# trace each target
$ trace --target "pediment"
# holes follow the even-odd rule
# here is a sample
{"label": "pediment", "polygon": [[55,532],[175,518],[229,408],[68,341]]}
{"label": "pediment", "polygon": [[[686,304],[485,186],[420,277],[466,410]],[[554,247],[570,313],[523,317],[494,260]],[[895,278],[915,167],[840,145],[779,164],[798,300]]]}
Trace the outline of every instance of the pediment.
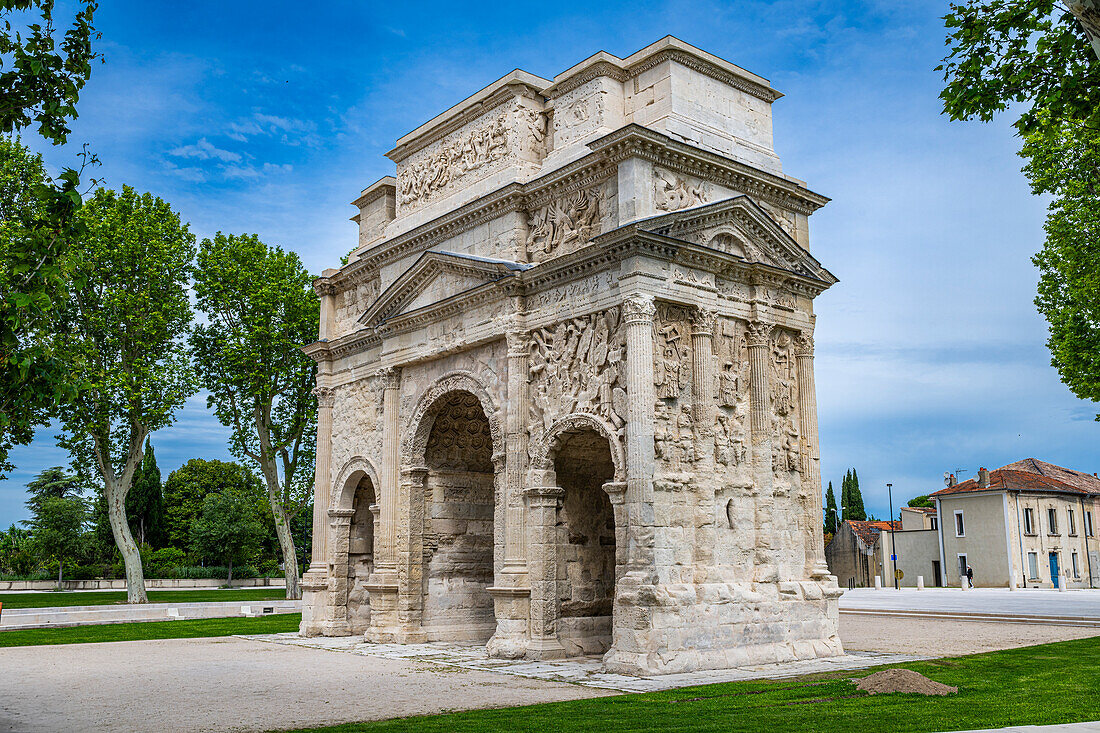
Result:
{"label": "pediment", "polygon": [[374,327],[383,322],[412,311],[439,303],[484,286],[516,275],[532,265],[447,251],[432,251],[425,253],[407,270],[390,285],[358,320],[365,326]]}
{"label": "pediment", "polygon": [[835,283],[837,279],[792,238],[783,227],[761,206],[745,195],[649,219],[638,223],[639,229],[711,248],[753,263],[760,263],[829,283]]}

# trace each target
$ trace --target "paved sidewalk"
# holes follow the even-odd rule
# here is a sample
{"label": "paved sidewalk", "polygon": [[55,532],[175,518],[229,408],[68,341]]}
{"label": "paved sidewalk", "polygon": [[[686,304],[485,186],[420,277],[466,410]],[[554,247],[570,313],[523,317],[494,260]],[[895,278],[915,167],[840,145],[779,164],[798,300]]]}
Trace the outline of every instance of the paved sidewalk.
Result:
{"label": "paved sidewalk", "polygon": [[71,606],[19,608],[4,610],[0,616],[0,631],[137,622],[252,616],[301,612],[301,600],[272,599],[255,601],[245,600],[229,601]]}
{"label": "paved sidewalk", "polygon": [[1092,624],[1100,624],[1100,590],[1072,590],[1063,592],[1043,589],[991,589],[981,588],[965,591],[958,589],[932,588],[919,591],[913,588],[893,589],[857,589],[845,591],[839,602],[840,612],[868,611],[907,612],[933,615],[982,616],[1025,618],[1035,622],[1046,620],[1061,622],[1072,620]]}
{"label": "paved sidewalk", "polygon": [[860,669],[883,664],[900,663],[934,658],[927,656],[870,652],[856,652],[833,658],[677,674],[637,677],[603,672],[600,657],[575,658],[567,660],[538,662],[488,658],[484,645],[448,643],[406,644],[373,644],[363,641],[362,637],[302,637],[295,633],[244,635],[240,638],[280,644],[344,652],[367,656],[414,661],[471,670],[493,672],[540,680],[569,683],[588,687],[638,693],[725,682],[793,677],[809,674]]}

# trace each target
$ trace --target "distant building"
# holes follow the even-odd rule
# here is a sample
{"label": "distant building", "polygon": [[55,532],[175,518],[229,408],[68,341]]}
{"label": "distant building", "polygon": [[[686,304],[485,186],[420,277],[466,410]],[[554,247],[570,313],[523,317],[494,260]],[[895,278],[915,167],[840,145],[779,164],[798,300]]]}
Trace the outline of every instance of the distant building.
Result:
{"label": "distant building", "polygon": [[883,577],[884,561],[881,538],[882,533],[898,526],[900,522],[847,520],[842,522],[829,545],[824,549],[830,573],[836,576],[840,588],[872,587],[876,576]]}
{"label": "distant building", "polygon": [[1100,517],[1100,477],[1030,458],[990,471],[981,468],[977,478],[949,486],[930,495],[937,504],[937,514],[944,519],[939,524],[939,552],[945,585],[960,586],[959,577],[968,565],[974,570],[974,586],[1054,588],[1065,582],[1069,588],[1100,587],[1100,547],[1096,535],[1096,523]]}

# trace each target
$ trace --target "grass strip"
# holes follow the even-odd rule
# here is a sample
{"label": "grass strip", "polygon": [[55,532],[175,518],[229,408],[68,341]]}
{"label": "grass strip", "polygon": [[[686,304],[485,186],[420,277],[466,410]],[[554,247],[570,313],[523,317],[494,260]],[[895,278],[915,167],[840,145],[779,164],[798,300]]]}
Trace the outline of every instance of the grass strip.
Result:
{"label": "grass strip", "polygon": [[[24,593],[0,593],[0,602],[5,610],[27,608],[126,604],[126,591],[51,591]],[[151,590],[147,592],[150,603],[185,603],[231,601],[253,601],[285,599],[285,588],[249,588],[182,590]]]}
{"label": "grass strip", "polygon": [[646,731],[745,732],[801,730],[831,732],[943,731],[1024,725],[1051,725],[1100,719],[1100,637],[953,658],[897,665],[919,672],[936,681],[960,687],[957,694],[944,697],[896,694],[868,696],[848,680],[886,667],[791,679],[728,683],[650,693],[489,710],[480,710],[302,730],[344,733],[415,731],[419,733],[481,731],[537,731],[543,733]]}
{"label": "grass strip", "polygon": [[301,613],[289,614],[276,614],[249,618],[243,617],[145,622],[136,622],[76,627],[0,631],[0,647],[49,645],[187,638],[216,637],[243,634],[261,634],[297,631],[301,620]]}

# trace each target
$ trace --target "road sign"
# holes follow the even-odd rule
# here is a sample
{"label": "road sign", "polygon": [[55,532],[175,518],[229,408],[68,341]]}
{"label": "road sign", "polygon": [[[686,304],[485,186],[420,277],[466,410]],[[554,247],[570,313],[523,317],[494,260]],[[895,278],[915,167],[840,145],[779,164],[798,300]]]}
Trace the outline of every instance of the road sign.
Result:
{"label": "road sign", "polygon": [[894,574],[896,578],[896,579],[901,580],[904,576],[903,570],[897,569]]}

